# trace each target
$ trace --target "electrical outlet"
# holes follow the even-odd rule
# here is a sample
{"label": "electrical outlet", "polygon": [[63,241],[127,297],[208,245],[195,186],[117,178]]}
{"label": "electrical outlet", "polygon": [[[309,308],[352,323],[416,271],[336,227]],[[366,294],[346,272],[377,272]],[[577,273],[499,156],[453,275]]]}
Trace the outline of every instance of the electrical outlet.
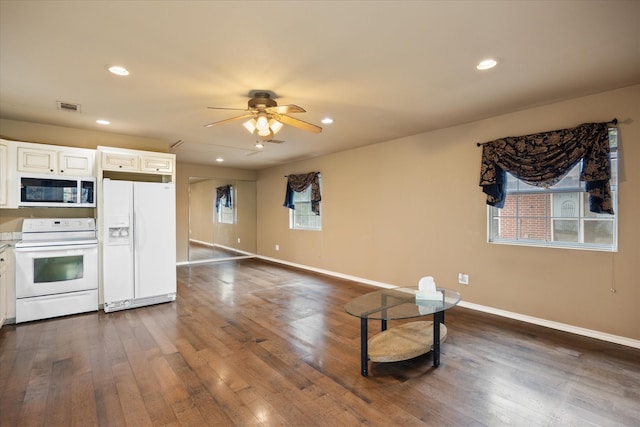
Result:
{"label": "electrical outlet", "polygon": [[279,248],[279,244],[276,244],[275,246],[275,250],[278,251],[279,251],[280,247]]}
{"label": "electrical outlet", "polygon": [[458,283],[464,285],[469,285],[469,278],[468,274],[460,273],[458,275]]}
{"label": "electrical outlet", "polygon": [[237,238],[237,243],[240,244],[241,243],[241,239],[239,238]]}

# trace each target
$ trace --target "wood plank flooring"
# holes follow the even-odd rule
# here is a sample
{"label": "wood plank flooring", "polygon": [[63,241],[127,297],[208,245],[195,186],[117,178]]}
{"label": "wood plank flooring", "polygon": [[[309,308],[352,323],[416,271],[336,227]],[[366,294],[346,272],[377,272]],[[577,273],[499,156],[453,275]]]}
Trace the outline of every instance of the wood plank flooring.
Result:
{"label": "wood plank flooring", "polygon": [[[97,312],[3,327],[0,331],[0,426],[435,426],[640,426],[640,350],[590,339],[456,307],[445,315],[449,335],[442,347],[441,366],[434,370],[430,354],[403,362],[371,364],[369,378],[359,374],[359,319],[345,313],[343,307],[351,299],[373,289],[368,286],[255,260],[248,259],[179,267],[177,302],[112,313]],[[372,322],[369,330],[373,335],[379,326]]]}

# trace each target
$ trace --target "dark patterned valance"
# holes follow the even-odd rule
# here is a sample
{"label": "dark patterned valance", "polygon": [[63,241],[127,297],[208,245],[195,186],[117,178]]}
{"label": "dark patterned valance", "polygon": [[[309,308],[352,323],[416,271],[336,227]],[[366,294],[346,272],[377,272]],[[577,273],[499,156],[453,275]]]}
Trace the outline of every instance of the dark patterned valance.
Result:
{"label": "dark patterned valance", "polygon": [[225,185],[227,186],[216,187],[216,202],[215,204],[216,212],[219,212],[219,207],[222,200],[224,197],[224,205],[227,209],[232,207],[232,199],[231,195],[232,185]]}
{"label": "dark patterned valance", "polygon": [[301,192],[307,189],[311,184],[311,206],[312,210],[316,215],[320,215],[320,208],[321,196],[319,182],[319,172],[311,172],[306,174],[292,175],[288,176],[284,205],[284,207],[295,210],[294,199],[294,192]]}
{"label": "dark patterned valance", "polygon": [[588,123],[572,128],[517,137],[509,137],[495,140],[483,144],[480,185],[487,196],[487,204],[502,208],[506,197],[506,171],[530,185],[541,187],[549,187],[561,180],[578,161],[583,160],[580,180],[586,182],[586,188],[590,196],[590,208],[592,212],[613,214],[610,190],[610,165],[608,131],[609,123]]}

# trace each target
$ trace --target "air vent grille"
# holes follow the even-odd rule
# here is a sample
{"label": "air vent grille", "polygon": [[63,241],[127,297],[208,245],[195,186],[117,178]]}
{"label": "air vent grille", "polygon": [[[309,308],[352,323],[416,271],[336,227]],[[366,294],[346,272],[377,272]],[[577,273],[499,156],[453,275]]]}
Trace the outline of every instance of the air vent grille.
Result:
{"label": "air vent grille", "polygon": [[67,102],[57,101],[57,106],[59,110],[75,112],[80,112],[81,108],[81,105]]}

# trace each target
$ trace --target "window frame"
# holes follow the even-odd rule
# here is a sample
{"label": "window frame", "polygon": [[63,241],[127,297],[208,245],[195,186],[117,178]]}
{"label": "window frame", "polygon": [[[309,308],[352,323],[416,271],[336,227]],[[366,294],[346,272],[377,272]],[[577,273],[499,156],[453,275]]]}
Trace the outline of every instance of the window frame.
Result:
{"label": "window frame", "polygon": [[[609,128],[610,153],[611,165],[611,193],[614,215],[590,213],[588,209],[588,194],[585,190],[584,182],[568,186],[562,186],[565,177],[557,184],[548,188],[530,186],[507,173],[507,198],[512,194],[523,195],[543,195],[547,205],[544,208],[545,216],[538,216],[521,214],[518,207],[515,215],[504,215],[504,210],[491,206],[487,206],[487,242],[494,244],[586,250],[609,252],[618,252],[618,167],[619,161],[618,140],[618,128]],[[584,242],[585,237],[586,225],[597,221],[606,221],[611,223],[612,230],[610,243],[600,243]],[[570,216],[556,215],[554,204],[556,196],[562,194],[578,194],[577,214]],[[545,221],[544,239],[530,239],[520,237],[522,222],[530,220]],[[560,221],[577,221],[577,241],[554,240],[557,230],[555,226]],[[502,216],[515,222],[515,237],[499,237],[504,233]],[[571,175],[579,175],[580,161],[567,175],[569,181]],[[520,197],[516,203],[520,203]]]}
{"label": "window frame", "polygon": [[215,206],[215,200],[214,203],[214,222],[221,224],[235,224],[237,219],[236,214],[235,203],[233,202],[234,198],[233,196],[235,191],[235,189],[232,185],[230,189],[232,196],[232,203],[230,208],[226,208],[225,203],[226,195],[220,199],[219,207],[216,211]]}
{"label": "window frame", "polygon": [[[316,215],[311,209],[311,184],[303,192],[294,192],[294,205],[297,209],[288,209],[289,213],[289,229],[293,230],[314,231],[322,231],[322,213]],[[303,225],[303,223],[309,223],[312,217],[316,223],[317,221],[317,226]],[[320,187],[321,189],[321,180],[318,176]]]}

